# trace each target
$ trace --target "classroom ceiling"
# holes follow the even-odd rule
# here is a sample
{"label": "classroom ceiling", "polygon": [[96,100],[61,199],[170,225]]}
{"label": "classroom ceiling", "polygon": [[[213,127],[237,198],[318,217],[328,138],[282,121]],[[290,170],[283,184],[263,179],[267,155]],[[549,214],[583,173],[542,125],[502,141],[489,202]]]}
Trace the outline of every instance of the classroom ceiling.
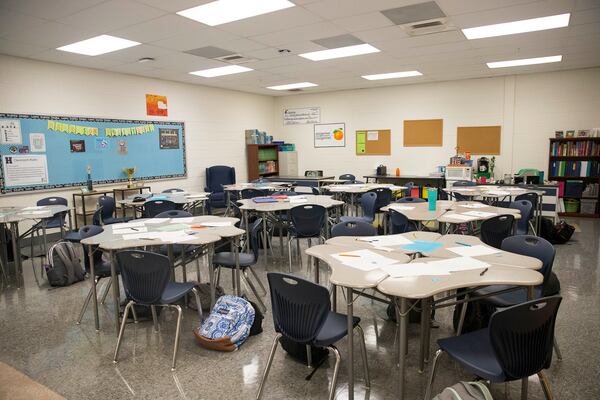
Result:
{"label": "classroom ceiling", "polygon": [[[431,0],[291,0],[296,6],[271,13],[213,27],[179,16],[175,12],[209,2],[203,0],[0,0],[0,53],[33,59],[148,77],[271,95],[293,94],[265,89],[269,86],[308,81],[319,85],[302,91],[308,93],[494,76],[600,66],[600,0],[435,0],[447,18],[445,31],[413,37],[381,12],[394,8],[429,2]],[[459,29],[553,15],[571,12],[570,25],[564,28],[468,41]],[[134,47],[98,56],[88,56],[58,51],[58,47],[102,34],[107,34],[143,43]],[[324,61],[313,61],[297,56],[302,53],[326,49],[337,41],[345,44],[348,40],[368,43],[382,51],[378,53]],[[247,59],[242,65],[255,71],[213,78],[190,75],[191,71],[229,65],[197,54],[215,54],[211,46],[241,55]],[[485,62],[558,55],[563,55],[563,62],[512,68],[489,69]],[[423,76],[369,82],[360,75],[375,74],[418,69]],[[154,57],[152,62],[139,63],[139,58]]]}

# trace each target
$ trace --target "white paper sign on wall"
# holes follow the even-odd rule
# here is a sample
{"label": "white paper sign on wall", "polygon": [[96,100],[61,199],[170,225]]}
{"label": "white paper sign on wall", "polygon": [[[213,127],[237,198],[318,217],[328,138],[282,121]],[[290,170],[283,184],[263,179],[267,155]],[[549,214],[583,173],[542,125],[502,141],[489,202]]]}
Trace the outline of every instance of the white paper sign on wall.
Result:
{"label": "white paper sign on wall", "polygon": [[311,124],[317,123],[321,122],[320,107],[308,107],[306,108],[291,108],[283,110],[283,124],[288,125]]}
{"label": "white paper sign on wall", "polygon": [[20,186],[42,184],[48,184],[48,174],[47,159],[45,155],[6,155],[2,157],[5,183],[6,186]]}
{"label": "white paper sign on wall", "polygon": [[345,147],[345,123],[331,123],[329,124],[314,124],[314,147]]}

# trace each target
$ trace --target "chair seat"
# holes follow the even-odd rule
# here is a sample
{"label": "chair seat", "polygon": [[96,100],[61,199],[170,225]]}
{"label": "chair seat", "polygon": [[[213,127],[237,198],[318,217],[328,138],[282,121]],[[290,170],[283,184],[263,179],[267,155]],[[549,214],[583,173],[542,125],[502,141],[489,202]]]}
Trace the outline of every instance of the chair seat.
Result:
{"label": "chair seat", "polygon": [[372,223],[373,221],[374,220],[370,218],[365,216],[352,217],[354,216],[341,216],[340,218],[340,222],[344,223],[353,222],[361,222]]}
{"label": "chair seat", "polygon": [[75,230],[74,231],[70,231],[66,233],[65,232],[64,239],[67,241],[75,243],[79,243],[81,240],[81,236],[79,232],[80,231]]}
{"label": "chair seat", "polygon": [[[502,294],[489,297],[482,299],[484,301],[497,307],[508,307],[528,301],[526,287],[521,287],[523,288]],[[492,285],[475,291],[474,296],[488,295],[492,293],[514,287],[509,285]],[[541,286],[534,287],[534,299],[542,297],[542,290]]]}
{"label": "chair seat", "polygon": [[107,225],[112,224],[118,223],[122,223],[130,221],[134,218],[131,217],[111,217],[104,219],[103,217],[102,222]]}
{"label": "chair seat", "polygon": [[[111,267],[110,262],[103,260],[102,261],[102,262],[94,264],[94,270],[95,276],[99,278],[103,278],[110,277],[111,275]],[[118,266],[116,266],[116,273],[119,274],[120,272]]]}
{"label": "chair seat", "polygon": [[307,235],[298,233],[293,225],[288,228],[288,229],[290,236],[295,237],[293,238],[298,238],[302,239],[303,238],[318,238],[320,237],[320,233],[318,233],[315,235]]}
{"label": "chair seat", "polygon": [[[231,268],[235,268],[235,252],[222,252],[216,253],[213,257],[213,265]],[[253,254],[249,253],[245,253],[239,252],[239,263],[240,267],[247,267],[255,264],[256,262]]]}
{"label": "chair seat", "polygon": [[[325,322],[314,341],[313,344],[318,347],[326,347],[338,341],[347,335],[347,316],[343,314],[332,312],[329,313]],[[356,327],[360,321],[360,317],[353,317],[353,327]]]}
{"label": "chair seat", "polygon": [[46,229],[50,229],[59,228],[65,225],[65,220],[57,217],[49,217],[51,218],[46,218],[41,220],[34,225],[34,229],[42,229],[45,224]]}
{"label": "chair seat", "polygon": [[528,233],[528,228],[519,228],[517,225],[516,234],[519,235],[527,235]]}
{"label": "chair seat", "polygon": [[[182,256],[184,251],[186,255],[192,254],[198,247],[198,246],[191,245],[177,244],[173,244],[173,254],[176,258]],[[157,253],[164,255],[168,255],[168,249],[167,245],[163,245],[158,249]]]}
{"label": "chair seat", "polygon": [[195,287],[196,283],[194,282],[179,283],[177,282],[169,282],[165,288],[160,301],[163,304],[170,304],[180,299],[181,298]]}
{"label": "chair seat", "polygon": [[492,347],[489,336],[489,330],[486,328],[458,336],[455,336],[438,340],[439,347],[462,365],[466,369],[470,372],[484,379],[493,382],[504,382],[506,378]]}

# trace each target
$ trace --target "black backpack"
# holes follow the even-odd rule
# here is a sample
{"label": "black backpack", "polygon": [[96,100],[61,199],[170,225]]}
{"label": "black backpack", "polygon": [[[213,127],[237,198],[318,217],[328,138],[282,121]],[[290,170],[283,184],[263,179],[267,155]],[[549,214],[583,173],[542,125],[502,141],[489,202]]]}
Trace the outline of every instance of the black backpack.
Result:
{"label": "black backpack", "polygon": [[70,242],[61,241],[55,244],[48,250],[47,259],[49,264],[46,267],[46,271],[49,282],[51,286],[68,286],[76,282],[84,280],[85,274],[79,258]]}
{"label": "black backpack", "polygon": [[564,221],[554,224],[552,219],[548,218],[542,218],[541,225],[541,231],[539,235],[553,244],[563,244],[568,242],[572,236],[575,230],[575,228]]}

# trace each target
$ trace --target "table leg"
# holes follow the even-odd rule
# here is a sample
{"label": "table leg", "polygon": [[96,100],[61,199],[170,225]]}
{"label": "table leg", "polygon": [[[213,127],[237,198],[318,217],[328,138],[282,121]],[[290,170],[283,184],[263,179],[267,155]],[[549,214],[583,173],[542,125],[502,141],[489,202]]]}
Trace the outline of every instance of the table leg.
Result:
{"label": "table leg", "polygon": [[317,284],[319,284],[319,263],[317,257],[310,257],[313,259],[314,269],[314,282]]}
{"label": "table leg", "polygon": [[212,243],[208,245],[207,253],[208,263],[209,280],[210,284],[210,309],[211,311],[216,301],[215,296],[216,298],[216,285],[214,277],[214,269],[212,260],[214,252],[214,244]]}
{"label": "table leg", "polygon": [[426,363],[429,362],[431,352],[430,351],[431,324],[432,322],[432,302],[434,299],[433,297],[426,299],[425,306],[427,314],[427,322],[425,331],[424,348],[424,358]]}
{"label": "table leg", "polygon": [[354,353],[353,342],[353,289],[347,286],[346,290],[347,312],[347,328],[348,358],[347,362],[348,374],[348,400],[354,400],[354,370],[353,357]]}
{"label": "table leg", "polygon": [[419,366],[419,373],[424,373],[425,353],[425,347],[426,327],[430,322],[427,313],[426,299],[421,299],[421,310],[420,333],[420,343]]}
{"label": "table leg", "polygon": [[[93,253],[94,251],[92,246],[86,246],[88,251],[89,264],[92,290],[93,310],[95,326],[97,333],[100,329],[99,322],[98,308],[97,293],[97,286],[95,280],[95,269]],[[114,285],[118,285],[118,283],[113,282]]]}
{"label": "table leg", "polygon": [[244,220],[246,233],[245,249],[246,253],[250,251],[250,239],[249,222],[249,218],[248,211],[242,210],[243,215],[242,215]]}
{"label": "table leg", "polygon": [[239,251],[239,236],[236,236],[233,240],[234,247],[235,261],[235,277],[236,294],[238,297],[241,296],[241,281],[240,276],[241,272],[240,268]]}
{"label": "table leg", "polygon": [[265,264],[267,264],[268,260],[268,251],[267,232],[267,224],[266,215],[263,215],[263,222],[262,220],[263,228],[262,236],[263,238],[263,244],[264,252]]}
{"label": "table leg", "polygon": [[229,214],[229,213],[231,205],[231,191],[227,190],[226,193],[226,209],[224,215],[226,218]]}
{"label": "table leg", "polygon": [[116,272],[116,261],[115,254],[114,250],[110,250],[109,254],[111,269],[112,288],[113,304],[114,311],[115,329],[118,335],[120,326],[120,298],[119,287],[118,276]]}
{"label": "table leg", "polygon": [[18,222],[12,222],[11,225],[12,242],[15,274],[15,281],[17,288],[20,288],[24,282],[23,277],[22,264],[21,260],[19,231],[18,228]]}
{"label": "table leg", "polygon": [[399,364],[399,385],[398,400],[404,400],[405,375],[405,365],[407,349],[407,328],[408,324],[407,305],[407,298],[400,298],[400,305],[399,303],[400,310],[399,314],[400,320],[398,332],[399,356],[398,354]]}

